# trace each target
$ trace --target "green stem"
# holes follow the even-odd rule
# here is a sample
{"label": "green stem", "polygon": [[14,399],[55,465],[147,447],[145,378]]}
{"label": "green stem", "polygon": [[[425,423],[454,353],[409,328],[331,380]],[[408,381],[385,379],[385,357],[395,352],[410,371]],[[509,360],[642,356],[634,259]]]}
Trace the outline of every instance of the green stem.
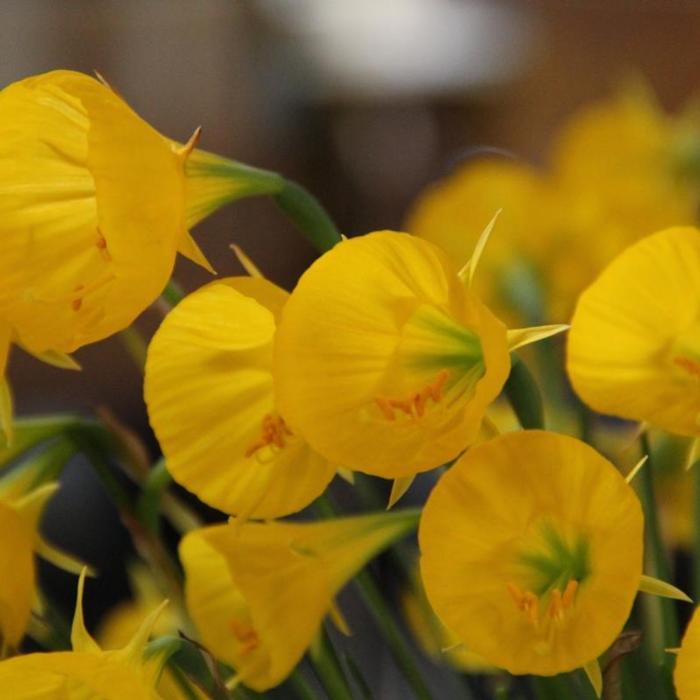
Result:
{"label": "green stem", "polygon": [[147,350],[147,344],[143,337],[136,327],[132,325],[119,332],[118,336],[123,346],[139,371],[143,373],[145,367]]}
{"label": "green stem", "polygon": [[142,490],[137,505],[137,510],[140,518],[144,525],[152,532],[157,535],[159,534],[160,510],[161,500],[164,492],[173,481],[171,476],[166,467],[165,460],[161,459],[154,465],[142,486]]}
{"label": "green stem", "polygon": [[511,354],[512,365],[510,374],[504,387],[504,391],[523,429],[544,429],[544,411],[542,397],[538,386],[533,376],[523,362],[516,355]]}
{"label": "green stem", "polygon": [[[650,458],[636,477],[640,501],[643,508],[645,519],[646,573],[669,583],[672,579],[670,566],[662,538],[654,493],[653,476],[654,468],[653,457],[646,431],[640,438],[642,453]],[[666,693],[669,698],[674,698],[671,676],[673,664],[672,656],[664,650],[678,646],[678,621],[673,601],[666,598],[649,597],[645,602],[650,629],[651,653],[655,662],[661,669]],[[655,617],[660,619],[660,624],[653,624]]]}
{"label": "green stem", "polygon": [[171,279],[161,294],[161,299],[171,308],[177,305],[186,295],[186,293],[178,283]]}
{"label": "green stem", "polygon": [[316,694],[299,667],[296,667],[289,677],[288,681],[299,700],[317,700]]}
{"label": "green stem", "polygon": [[272,195],[277,204],[295,224],[299,230],[319,252],[323,253],[330,249],[342,239],[335,225],[317,199],[304,188],[290,180],[285,180],[281,191]]}
{"label": "green stem", "polygon": [[369,571],[365,569],[358,574],[354,580],[361,597],[378,626],[395,659],[415,693],[416,697],[422,700],[431,700],[432,696],[416,664],[411,651],[407,644],[401,629],[394,618]]}
{"label": "green stem", "polygon": [[[365,569],[358,573],[354,580],[362,599],[377,625],[397,664],[404,674],[419,700],[432,700],[431,694],[416,664],[411,650],[406,641],[401,629],[397,623],[369,571]],[[323,517],[336,517],[335,509],[327,496],[323,495],[314,502],[315,510]]]}
{"label": "green stem", "polygon": [[310,655],[315,670],[329,697],[333,700],[353,700],[352,694],[335,652],[324,628],[319,631],[319,639],[314,652]]}

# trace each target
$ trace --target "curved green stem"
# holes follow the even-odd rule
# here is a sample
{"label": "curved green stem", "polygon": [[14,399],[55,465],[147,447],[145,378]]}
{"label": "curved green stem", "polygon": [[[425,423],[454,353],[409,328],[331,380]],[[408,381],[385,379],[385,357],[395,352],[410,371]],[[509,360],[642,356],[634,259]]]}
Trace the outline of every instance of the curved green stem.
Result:
{"label": "curved green stem", "polygon": [[335,225],[317,199],[304,188],[290,180],[285,180],[281,191],[272,195],[279,208],[286,213],[300,231],[319,252],[323,253],[330,249],[342,239]]}
{"label": "curved green stem", "polygon": [[537,383],[527,367],[515,354],[511,354],[512,365],[510,374],[504,388],[504,392],[514,411],[523,429],[544,429],[544,411],[542,397]]}

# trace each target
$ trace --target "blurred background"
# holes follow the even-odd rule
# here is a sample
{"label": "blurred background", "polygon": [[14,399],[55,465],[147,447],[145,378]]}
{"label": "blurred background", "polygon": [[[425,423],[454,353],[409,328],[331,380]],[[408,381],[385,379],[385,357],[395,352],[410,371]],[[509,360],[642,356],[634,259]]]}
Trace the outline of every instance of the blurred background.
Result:
{"label": "blurred background", "polygon": [[[100,72],[146,120],[167,136],[184,141],[199,124],[203,127],[201,147],[256,166],[279,171],[315,192],[347,236],[384,228],[400,229],[411,201],[425,185],[450,171],[458,162],[490,148],[530,162],[546,162],[551,136],[568,114],[587,101],[608,95],[633,72],[644,76],[666,109],[674,111],[694,93],[700,81],[700,3],[680,0],[521,1],[475,0],[130,0],[4,0],[0,5],[0,85],[55,68]],[[142,399],[141,378],[117,341],[111,340],[78,351],[82,373],[61,372],[15,352],[9,369],[20,415],[66,410],[89,413],[104,405],[146,439],[155,453]],[[272,280],[289,288],[315,255],[269,200],[251,199],[233,204],[199,226],[195,236],[221,275],[241,273],[227,246],[236,241]],[[62,494],[49,508],[47,526],[56,542],[71,548],[109,574],[94,584],[92,618],[126,591],[122,560],[128,544],[91,473],[77,464],[68,469]],[[185,260],[178,263],[176,278],[188,291],[207,281],[207,275]],[[61,596],[72,599],[75,579],[56,575],[52,584]],[[161,317],[152,309],[138,323],[145,332],[152,332]]]}

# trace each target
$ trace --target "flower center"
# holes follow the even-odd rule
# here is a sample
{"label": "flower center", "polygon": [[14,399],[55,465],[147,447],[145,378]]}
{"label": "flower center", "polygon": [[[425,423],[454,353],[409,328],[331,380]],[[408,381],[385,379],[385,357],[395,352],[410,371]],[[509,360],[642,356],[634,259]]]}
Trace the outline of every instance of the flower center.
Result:
{"label": "flower center", "polygon": [[507,588],[517,608],[525,614],[535,629],[539,629],[546,622],[562,623],[566,618],[567,613],[573,609],[581,585],[590,576],[590,557],[588,541],[582,534],[566,540],[553,525],[543,524],[540,529],[534,542],[530,543],[525,551],[521,551],[517,557],[519,576],[524,585],[508,582]]}
{"label": "flower center", "polygon": [[442,398],[443,388],[449,376],[448,370],[442,369],[433,382],[407,397],[403,398],[391,398],[379,396],[374,399],[386,419],[390,421],[396,420],[396,411],[399,411],[411,417],[419,418],[424,415],[427,403],[431,399],[436,405]]}
{"label": "flower center", "polygon": [[422,418],[434,407],[448,399],[447,404],[451,405],[465,394],[470,397],[478,380],[483,376],[485,369],[480,339],[477,334],[454,320],[448,313],[430,304],[420,304],[411,313],[403,324],[393,360],[388,368],[380,391],[373,399],[383,419],[394,422],[400,415],[411,421]]}
{"label": "flower center", "polygon": [[245,450],[245,457],[251,457],[259,453],[263,448],[270,447],[273,451],[283,449],[287,443],[287,439],[293,435],[292,431],[288,427],[282,417],[277,414],[266,414],[262,420],[261,435]]}

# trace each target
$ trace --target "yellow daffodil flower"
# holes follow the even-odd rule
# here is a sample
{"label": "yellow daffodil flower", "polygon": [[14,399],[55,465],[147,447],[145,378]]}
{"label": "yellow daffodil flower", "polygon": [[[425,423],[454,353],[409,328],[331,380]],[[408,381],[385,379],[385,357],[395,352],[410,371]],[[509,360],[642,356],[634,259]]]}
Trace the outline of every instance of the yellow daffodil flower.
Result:
{"label": "yellow daffodil flower", "polygon": [[700,231],[691,227],[676,227],[659,232],[633,245],[616,258],[581,296],[574,314],[568,347],[567,369],[575,390],[585,403],[597,411],[630,419],[644,421],[674,433],[691,436],[700,436]]}
{"label": "yellow daffodil flower", "polygon": [[289,294],[262,278],[242,277],[213,282],[187,297],[169,313],[150,344],[146,366],[145,395],[151,421],[174,479],[207,503],[229,514],[262,518],[280,517],[305,507],[323,491],[335,473],[335,468],[310,448],[304,440],[289,427],[276,405],[272,368],[272,349],[277,323]]}
{"label": "yellow daffodil flower", "polygon": [[456,457],[477,435],[486,407],[497,397],[511,369],[506,327],[470,291],[444,253],[433,244],[406,234],[383,231],[344,241],[316,261],[302,277],[284,309],[275,342],[275,380],[279,408],[293,431],[298,430],[314,449],[332,461],[355,470],[392,478],[428,470]]}
{"label": "yellow daffodil flower", "polygon": [[480,655],[485,661],[515,674],[553,675],[591,664],[611,645],[625,623],[642,578],[643,516],[637,496],[613,465],[584,443],[570,437],[541,431],[523,431],[502,436],[472,448],[441,478],[428,499],[420,524],[421,573],[428,598],[439,617],[469,650]]}
{"label": "yellow daffodil flower", "polygon": [[0,481],[0,571],[5,572],[0,578],[0,646],[5,650],[17,648],[26,631],[32,608],[36,602],[36,592],[34,554],[37,554],[46,560],[70,572],[78,573],[83,565],[46,541],[38,530],[41,516],[49,500],[58,488],[58,483],[47,483],[35,488],[30,487],[32,474],[30,469],[20,469],[5,476]]}
{"label": "yellow daffodil flower", "polygon": [[252,522],[218,525],[191,532],[181,541],[180,554],[185,571],[187,607],[206,647],[216,656],[236,668],[236,679],[259,692],[278,685],[290,674],[314,639],[325,615],[332,614],[341,628],[347,627],[334,602],[335,595],[373,556],[416,526],[417,513],[397,511],[309,523],[277,522],[258,523]]}
{"label": "yellow daffodil flower", "polygon": [[212,270],[187,228],[231,199],[279,188],[280,178],[195,149],[199,130],[185,146],[172,142],[147,125],[108,85],[82,73],[60,70],[14,82],[0,92],[0,240],[0,371],[4,369],[10,342],[16,342],[41,359],[65,367],[77,367],[66,354],[125,328],[160,294],[170,277],[177,251]]}
{"label": "yellow daffodil flower", "polygon": [[674,684],[679,700],[700,700],[700,666],[697,662],[700,658],[700,615],[696,609],[686,629],[677,657],[674,674]]}
{"label": "yellow daffodil flower", "polygon": [[0,662],[0,688],[4,696],[16,700],[55,700],[59,697],[66,700],[81,700],[87,697],[98,697],[102,700],[160,700],[161,696],[154,689],[164,659],[157,657],[145,662],[142,657],[144,648],[156,620],[162,609],[163,605],[144,620],[140,628],[126,646],[116,651],[102,651],[84,627],[82,611],[83,573],[79,583],[76,607],[71,636],[73,651],[29,654]]}

